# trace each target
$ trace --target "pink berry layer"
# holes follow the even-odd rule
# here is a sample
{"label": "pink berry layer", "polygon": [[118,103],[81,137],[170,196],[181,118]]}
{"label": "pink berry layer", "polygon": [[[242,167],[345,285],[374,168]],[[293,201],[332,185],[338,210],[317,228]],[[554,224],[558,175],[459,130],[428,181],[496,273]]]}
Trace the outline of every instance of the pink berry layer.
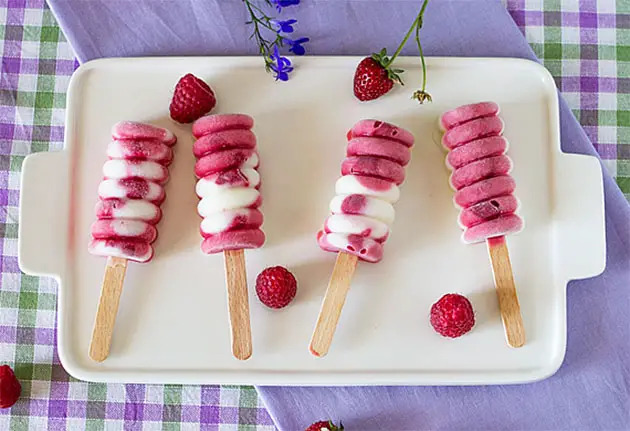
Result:
{"label": "pink berry layer", "polygon": [[386,122],[370,119],[358,121],[347,134],[348,140],[357,137],[379,137],[400,142],[410,148],[414,143],[414,136],[407,130]]}
{"label": "pink berry layer", "polygon": [[447,130],[464,123],[478,118],[498,115],[499,111],[499,105],[494,102],[481,102],[472,104],[464,105],[450,111],[445,112],[441,117],[440,124],[442,130]]}
{"label": "pink berry layer", "polygon": [[244,114],[218,114],[216,115],[210,115],[202,117],[193,123],[192,129],[193,135],[197,138],[207,135],[228,130],[249,130],[253,127],[254,123],[253,119],[249,116]]}
{"label": "pink berry layer", "polygon": [[261,247],[265,241],[265,234],[259,229],[243,229],[239,230],[227,231],[211,236],[205,237],[201,245],[201,250],[207,254],[212,254],[230,250],[251,249]]}

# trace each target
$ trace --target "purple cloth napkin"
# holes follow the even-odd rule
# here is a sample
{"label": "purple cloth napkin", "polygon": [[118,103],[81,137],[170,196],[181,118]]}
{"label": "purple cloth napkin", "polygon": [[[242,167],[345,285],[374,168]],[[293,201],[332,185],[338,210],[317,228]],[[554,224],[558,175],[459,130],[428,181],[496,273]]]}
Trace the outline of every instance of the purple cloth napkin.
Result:
{"label": "purple cloth napkin", "polygon": [[[455,430],[460,429],[561,430],[630,430],[630,232],[630,207],[611,177],[604,171],[607,247],[607,270],[599,277],[571,282],[568,291],[568,346],[565,362],[556,375],[542,382],[526,385],[483,387],[352,387],[340,388],[262,387],[257,388],[280,430],[297,431],[320,419],[342,419],[347,430]],[[249,40],[241,1],[210,0],[188,1],[92,1],[48,0],[63,29],[82,62],[99,57],[161,55],[231,55],[256,54],[256,46]],[[300,35],[312,37],[308,48],[310,54],[367,54],[384,46],[394,48],[417,11],[420,1],[322,0],[304,0],[301,6],[289,12],[298,19]],[[422,38],[427,55],[520,57],[535,60],[535,55],[505,9],[499,1],[441,1],[429,3]],[[562,146],[565,151],[597,155],[566,103],[560,100]],[[412,43],[405,52],[414,54]]]}

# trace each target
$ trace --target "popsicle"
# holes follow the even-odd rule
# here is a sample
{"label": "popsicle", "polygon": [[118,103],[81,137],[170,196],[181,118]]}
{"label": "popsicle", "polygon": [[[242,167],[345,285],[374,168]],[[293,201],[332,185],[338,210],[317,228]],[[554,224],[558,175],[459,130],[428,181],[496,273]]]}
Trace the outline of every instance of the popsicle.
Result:
{"label": "popsicle", "polygon": [[244,250],[262,247],[266,237],[260,228],[263,222],[263,215],[259,210],[262,200],[260,192],[260,176],[257,170],[259,163],[255,136],[251,129],[254,123],[251,117],[241,114],[222,114],[202,117],[193,124],[193,134],[197,139],[192,148],[196,158],[195,173],[197,177],[196,192],[200,199],[197,209],[202,219],[200,231],[203,238],[201,249],[205,254],[224,253],[232,342],[232,353],[237,359],[244,360],[251,356],[252,348]]}
{"label": "popsicle", "polygon": [[493,102],[482,102],[462,106],[444,113],[440,118],[439,125],[444,132],[442,143],[449,151],[445,161],[451,171],[450,184],[455,191],[454,202],[461,210],[458,220],[459,225],[463,230],[462,241],[466,243],[486,242],[489,251],[502,319],[508,344],[513,347],[521,347],[525,342],[525,334],[505,236],[523,230],[523,220],[516,213],[520,204],[514,195],[515,183],[510,174],[512,167],[512,161],[506,154],[508,142],[502,135],[504,125],[499,115],[499,106]]}
{"label": "popsicle", "polygon": [[97,219],[91,227],[91,240],[87,248],[91,254],[108,257],[89,354],[93,360],[101,362],[109,355],[111,340],[128,261],[147,262],[153,258],[153,243],[157,237],[156,225],[162,217],[160,205],[165,200],[164,185],[169,176],[167,167],[173,159],[172,147],[176,142],[176,137],[169,130],[142,123],[122,121],[112,127],[112,139],[107,148],[108,161],[103,165],[103,178],[98,188],[99,200],[95,209]]}
{"label": "popsicle", "polygon": [[393,204],[400,198],[399,185],[405,180],[405,167],[410,161],[414,138],[411,133],[392,124],[375,120],[361,120],[348,133],[347,158],[342,162],[341,175],[335,186],[336,195],[330,203],[330,213],[316,239],[323,250],[339,253],[322,305],[310,345],[310,352],[316,356],[325,356],[328,351],[359,259],[374,264],[383,258],[383,246],[388,237],[395,215]]}

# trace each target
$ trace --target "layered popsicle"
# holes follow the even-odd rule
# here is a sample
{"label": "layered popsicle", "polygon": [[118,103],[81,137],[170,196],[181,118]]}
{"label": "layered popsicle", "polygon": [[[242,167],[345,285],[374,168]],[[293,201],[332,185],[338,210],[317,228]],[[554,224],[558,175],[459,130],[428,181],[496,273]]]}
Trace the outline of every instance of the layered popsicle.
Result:
{"label": "layered popsicle", "polygon": [[251,129],[254,123],[252,118],[243,114],[222,114],[202,117],[193,124],[193,134],[197,139],[193,146],[193,151],[196,158],[195,173],[197,177],[196,192],[200,199],[197,209],[199,214],[203,218],[200,229],[203,240],[200,248],[205,254],[224,253],[226,262],[226,276],[232,332],[233,354],[240,359],[247,359],[251,354],[251,338],[244,257],[243,250],[262,247],[266,238],[261,228],[264,216],[259,209],[262,202],[260,191],[260,176],[258,172],[259,158],[256,149],[256,138]]}
{"label": "layered popsicle", "polygon": [[147,124],[130,122],[119,122],[112,128],[112,139],[107,148],[108,161],[103,166],[103,179],[98,188],[99,200],[95,209],[97,219],[91,228],[92,240],[89,245],[90,253],[102,256],[117,257],[139,262],[147,262],[153,257],[153,249],[152,244],[157,237],[156,225],[161,218],[160,204],[165,200],[163,184],[168,180],[168,166],[172,160],[173,154],[171,147],[175,144],[176,138],[170,131]]}
{"label": "layered popsicle", "polygon": [[157,237],[156,225],[162,217],[160,206],[165,198],[164,186],[169,176],[167,168],[173,157],[172,147],[176,142],[176,137],[169,130],[143,123],[124,121],[113,125],[112,137],[107,149],[108,160],[103,167],[103,178],[98,188],[99,200],[95,209],[97,219],[91,226],[91,240],[87,248],[91,254],[108,257],[100,302],[89,355],[95,360],[102,361],[107,357],[120,293],[125,274],[127,261],[148,262],[153,256],[153,243]]}
{"label": "layered popsicle", "polygon": [[445,130],[442,140],[443,145],[449,150],[446,160],[447,165],[452,171],[449,184],[456,190],[454,203],[462,209],[458,221],[463,230],[462,240],[467,243],[481,242],[493,237],[502,236],[520,231],[523,226],[522,218],[517,215],[518,201],[514,195],[515,183],[510,174],[512,167],[512,160],[505,154],[509,144],[502,134],[504,123],[498,115],[499,109],[498,104],[491,102],[484,102],[476,104],[466,105],[443,114],[440,124]]}
{"label": "layered popsicle", "polygon": [[193,126],[193,133],[197,139],[193,146],[193,152],[196,157],[195,174],[199,179],[196,185],[196,193],[201,199],[197,207],[199,215],[203,218],[200,229],[203,240],[201,247],[204,253],[211,254],[226,251],[261,247],[266,237],[260,228],[263,222],[263,216],[259,209],[262,202],[260,191],[260,176],[258,172],[259,159],[256,150],[256,138],[252,131],[253,119],[244,114],[207,115],[196,121]]}
{"label": "layered popsicle", "polygon": [[330,203],[331,214],[326,220],[323,228],[318,234],[318,242],[321,248],[327,251],[350,253],[365,261],[375,263],[383,258],[383,244],[388,237],[395,214],[393,205],[400,197],[399,185],[403,182],[405,176],[404,167],[409,163],[411,156],[410,150],[414,142],[413,135],[405,130],[385,122],[373,120],[361,120],[348,133],[347,156],[342,163],[341,175],[335,186],[336,195]]}
{"label": "layered popsicle", "polygon": [[439,124],[444,133],[442,137],[442,144],[449,152],[446,158],[446,164],[451,171],[450,184],[455,191],[454,202],[461,210],[458,221],[463,230],[462,239],[465,243],[487,242],[492,262],[497,290],[508,343],[514,347],[520,347],[524,342],[524,332],[505,239],[505,235],[520,232],[523,227],[523,220],[517,213],[519,203],[514,194],[515,182],[510,173],[512,169],[512,161],[506,154],[509,142],[502,136],[504,124],[499,115],[500,108],[495,102],[482,102],[462,106],[444,113],[440,118]]}
{"label": "layered popsicle", "polygon": [[383,256],[383,245],[388,237],[395,215],[393,204],[400,198],[399,185],[405,180],[405,167],[411,159],[411,148],[414,143],[414,136],[406,130],[386,122],[374,120],[361,120],[347,133],[348,143],[346,157],[342,163],[341,176],[336,183],[336,195],[330,203],[331,215],[326,219],[323,229],[317,233],[318,244],[324,250],[338,253],[338,258],[322,306],[310,346],[311,352],[317,356],[324,356],[329,349],[339,317],[358,259],[373,263],[379,262]]}

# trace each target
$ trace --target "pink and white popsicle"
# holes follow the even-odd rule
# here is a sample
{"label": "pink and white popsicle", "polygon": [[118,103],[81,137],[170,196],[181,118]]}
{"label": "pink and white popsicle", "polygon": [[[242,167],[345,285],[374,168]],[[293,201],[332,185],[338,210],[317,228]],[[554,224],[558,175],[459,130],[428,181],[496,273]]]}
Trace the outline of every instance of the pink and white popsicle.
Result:
{"label": "pink and white popsicle", "polygon": [[260,176],[258,172],[259,159],[256,150],[256,139],[251,130],[253,126],[253,118],[242,114],[207,115],[196,121],[193,126],[193,133],[197,139],[193,146],[193,152],[196,157],[195,174],[199,179],[196,186],[196,193],[201,199],[197,207],[199,215],[203,218],[200,229],[203,240],[201,247],[204,253],[211,254],[231,250],[238,250],[261,247],[266,239],[261,228],[263,216],[259,209],[262,202],[260,191]]}
{"label": "pink and white popsicle", "polygon": [[98,188],[99,201],[96,206],[97,221],[91,227],[92,239],[89,245],[90,253],[102,256],[122,258],[138,262],[148,262],[153,256],[152,242],[158,237],[155,227],[162,215],[159,206],[165,198],[163,186],[169,176],[167,167],[171,162],[173,155],[171,147],[176,143],[176,137],[168,130],[147,124],[124,121],[113,126],[112,139],[107,149],[109,159],[103,166],[103,179]]}
{"label": "pink and white popsicle", "polygon": [[450,185],[455,191],[454,202],[461,210],[458,221],[463,230],[462,239],[465,243],[487,242],[492,263],[496,286],[508,343],[514,347],[521,347],[525,341],[522,318],[514,284],[505,235],[520,232],[523,227],[523,219],[516,213],[520,204],[514,194],[515,182],[511,175],[512,161],[506,154],[508,142],[502,135],[504,124],[499,115],[499,106],[493,102],[483,102],[461,106],[445,113],[440,118],[439,125],[444,132],[442,143],[449,151],[445,161],[451,172]]}
{"label": "pink and white popsicle", "polygon": [[139,262],[149,262],[153,256],[153,243],[157,237],[156,226],[162,215],[159,205],[165,200],[164,186],[169,176],[167,167],[173,159],[172,147],[176,142],[176,137],[169,130],[147,124],[124,121],[113,126],[112,139],[107,148],[108,161],[103,165],[103,179],[98,188],[99,199],[95,210],[97,219],[91,226],[91,240],[87,249],[91,254],[108,257],[89,354],[92,359],[99,362],[105,360],[109,354],[113,329],[128,260]]}
{"label": "pink and white popsicle", "polygon": [[262,247],[266,238],[261,228],[263,221],[263,215],[259,208],[262,202],[260,191],[260,176],[258,172],[259,159],[256,149],[256,137],[251,130],[254,123],[251,117],[241,114],[223,114],[202,117],[193,124],[193,134],[197,139],[193,146],[193,152],[197,160],[195,167],[195,174],[199,179],[196,185],[196,193],[201,199],[197,208],[199,215],[203,218],[200,229],[203,240],[200,248],[205,254],[224,253],[226,264],[226,276],[232,333],[232,350],[235,357],[242,360],[249,358],[252,352],[244,254],[242,250]]}
{"label": "pink and white popsicle", "polygon": [[336,195],[330,203],[331,214],[326,220],[322,229],[317,236],[319,246],[324,250],[339,253],[320,312],[310,345],[310,352],[317,356],[324,356],[329,349],[341,311],[358,259],[373,263],[379,262],[383,256],[383,244],[387,240],[395,215],[393,204],[400,198],[399,186],[405,179],[405,167],[410,161],[414,137],[410,132],[388,123],[375,120],[362,120],[353,126],[347,135],[348,141],[347,152],[341,168],[342,177],[336,182]]}
{"label": "pink and white popsicle", "polygon": [[404,167],[409,163],[414,139],[408,131],[385,122],[373,120],[362,120],[353,126],[348,135],[347,157],[343,160],[341,170],[342,176],[336,183],[336,195],[330,203],[331,214],[326,220],[323,228],[318,234],[318,242],[321,248],[328,251],[349,253],[365,261],[375,263],[383,258],[383,244],[386,240],[395,216],[394,204],[400,197],[399,185],[404,181],[405,175]]}

